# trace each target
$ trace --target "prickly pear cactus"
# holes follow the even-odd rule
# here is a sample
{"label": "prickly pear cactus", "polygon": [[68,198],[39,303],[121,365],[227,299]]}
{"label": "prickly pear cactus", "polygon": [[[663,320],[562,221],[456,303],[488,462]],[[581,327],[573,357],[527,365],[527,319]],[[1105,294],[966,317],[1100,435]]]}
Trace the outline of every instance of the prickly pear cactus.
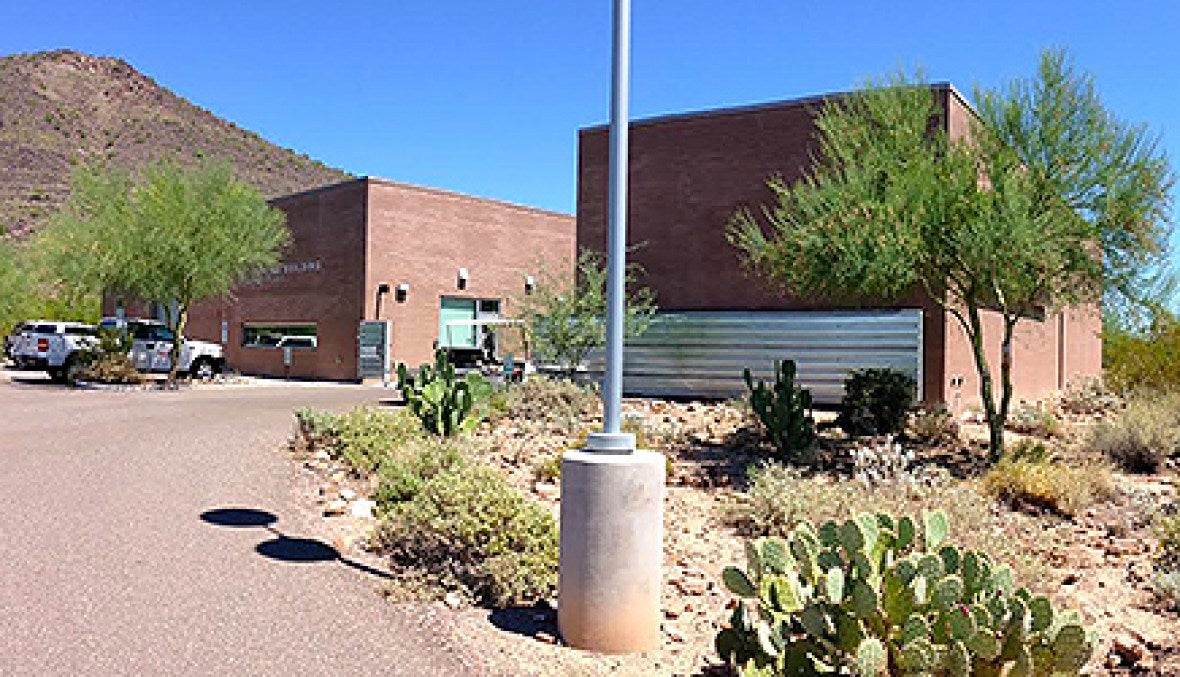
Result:
{"label": "prickly pear cactus", "polygon": [[811,414],[812,398],[809,390],[795,386],[796,366],[793,360],[774,361],[774,380],[769,386],[761,381],[755,382],[750,369],[745,369],[743,374],[749,393],[750,404],[780,456],[786,458],[796,457],[808,450],[815,440],[815,422]]}
{"label": "prickly pear cactus", "polygon": [[962,550],[949,543],[946,515],[938,511],[925,513],[920,520],[883,514],[860,514],[842,523],[831,521],[817,527],[802,521],[787,538],[761,538],[747,544],[747,570],[728,566],[722,577],[727,589],[739,598],[728,627],[716,636],[716,648],[721,657],[745,675],[919,675],[935,677],[1060,677],[1078,674],[1093,652],[1093,640],[1075,611],[1055,612],[1048,599],[1014,587],[1010,568],[993,563],[985,553]]}
{"label": "prickly pear cactus", "polygon": [[473,429],[479,422],[473,414],[476,404],[491,394],[492,386],[481,374],[471,372],[462,379],[457,378],[454,366],[450,364],[443,350],[438,350],[435,356],[435,363],[420,366],[416,377],[412,379],[405,364],[399,364],[397,370],[399,387],[411,412],[421,421],[425,429],[437,435],[448,436]]}

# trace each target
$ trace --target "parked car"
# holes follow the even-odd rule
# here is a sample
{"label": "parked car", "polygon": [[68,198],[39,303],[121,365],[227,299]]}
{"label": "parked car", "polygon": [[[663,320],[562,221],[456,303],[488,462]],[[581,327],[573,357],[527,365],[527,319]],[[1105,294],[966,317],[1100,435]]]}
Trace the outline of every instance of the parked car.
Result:
{"label": "parked car", "polygon": [[12,337],[11,357],[17,369],[46,371],[54,381],[70,380],[82,365],[79,358],[81,351],[95,346],[97,331],[95,326],[76,322],[45,320],[25,322],[20,332]]}
{"label": "parked car", "polygon": [[[104,318],[98,326],[102,329],[114,329],[127,332],[132,339],[129,356],[133,365],[142,372],[166,373],[171,369],[171,352],[174,334],[164,323],[156,320],[128,318]],[[224,370],[225,360],[222,347],[218,344],[199,340],[184,338],[181,345],[178,373],[190,374],[193,378],[206,379],[211,378]]]}

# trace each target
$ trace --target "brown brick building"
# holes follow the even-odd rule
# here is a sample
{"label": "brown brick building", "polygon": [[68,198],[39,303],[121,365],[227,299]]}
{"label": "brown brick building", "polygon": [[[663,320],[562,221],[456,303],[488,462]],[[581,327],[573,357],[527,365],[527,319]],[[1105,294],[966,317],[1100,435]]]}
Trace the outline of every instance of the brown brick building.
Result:
{"label": "brown brick building", "polygon": [[[813,118],[823,100],[819,97],[764,105],[666,116],[631,123],[630,149],[629,244],[639,247],[630,258],[646,269],[646,284],[656,291],[661,310],[693,313],[731,311],[755,326],[764,312],[784,311],[832,312],[836,307],[822,300],[784,297],[742,269],[737,252],[725,239],[725,228],[737,208],[768,203],[774,198],[765,181],[774,174],[792,181],[800,176],[817,150]],[[1015,340],[1014,361],[1016,394],[1018,398],[1035,399],[1063,386],[1073,376],[1099,374],[1101,361],[1100,312],[1094,306],[1021,323]],[[967,404],[978,401],[977,379],[966,336],[953,317],[930,299],[918,293],[891,306],[921,313],[917,368],[926,401]],[[605,248],[608,168],[608,129],[596,126],[579,132],[578,246],[598,250]],[[972,110],[959,93],[948,84],[933,87],[950,135],[966,134]],[[816,368],[834,380],[850,350],[844,349],[842,357],[829,350]],[[986,317],[989,358],[998,370],[998,315]],[[651,345],[648,364],[674,370],[677,362]],[[644,366],[637,363],[632,383],[642,383]],[[788,313],[792,320],[817,316]],[[868,309],[845,306],[845,312]],[[820,353],[822,346],[805,348]]]}
{"label": "brown brick building", "polygon": [[[436,342],[476,346],[478,328],[460,326],[448,336],[442,325],[443,319],[471,319],[510,315],[512,299],[524,294],[526,277],[542,267],[573,272],[575,234],[573,217],[523,206],[373,178],[361,178],[275,199],[272,204],[286,213],[292,238],[281,265],[260,281],[240,286],[229,299],[203,303],[193,309],[188,336],[223,343],[229,367],[250,374],[348,380],[358,379],[358,328],[361,321],[380,319],[391,321],[390,351],[393,361],[415,365],[430,360]],[[285,365],[283,345],[292,345],[290,366]]]}

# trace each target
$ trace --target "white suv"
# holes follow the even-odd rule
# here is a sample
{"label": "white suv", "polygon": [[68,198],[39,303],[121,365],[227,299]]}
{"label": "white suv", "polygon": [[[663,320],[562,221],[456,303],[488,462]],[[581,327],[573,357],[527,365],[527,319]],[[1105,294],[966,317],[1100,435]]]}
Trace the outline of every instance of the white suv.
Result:
{"label": "white suv", "polygon": [[[115,329],[127,331],[132,339],[129,357],[133,365],[140,371],[164,373],[171,369],[171,352],[174,333],[163,323],[157,320],[137,319],[106,318],[99,325],[99,329]],[[182,339],[178,372],[190,374],[194,378],[207,379],[219,374],[226,366],[222,347],[218,344],[192,339]]]}

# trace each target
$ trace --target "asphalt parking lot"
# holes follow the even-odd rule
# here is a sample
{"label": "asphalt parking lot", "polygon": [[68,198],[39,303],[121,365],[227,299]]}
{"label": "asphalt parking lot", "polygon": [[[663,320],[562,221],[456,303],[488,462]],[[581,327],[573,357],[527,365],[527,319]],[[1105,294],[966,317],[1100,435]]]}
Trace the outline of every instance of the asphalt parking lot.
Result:
{"label": "asphalt parking lot", "polygon": [[[281,450],[292,428],[292,410],[302,405],[341,409],[385,395],[382,390],[357,386],[214,386],[175,391],[104,392],[71,389],[34,376],[0,371],[0,627],[0,674],[467,674],[458,654],[403,608],[391,605],[375,593],[375,578],[334,561],[300,556],[299,536],[308,532],[310,514],[292,479],[296,466]],[[262,522],[237,521],[236,515],[266,515]]]}

